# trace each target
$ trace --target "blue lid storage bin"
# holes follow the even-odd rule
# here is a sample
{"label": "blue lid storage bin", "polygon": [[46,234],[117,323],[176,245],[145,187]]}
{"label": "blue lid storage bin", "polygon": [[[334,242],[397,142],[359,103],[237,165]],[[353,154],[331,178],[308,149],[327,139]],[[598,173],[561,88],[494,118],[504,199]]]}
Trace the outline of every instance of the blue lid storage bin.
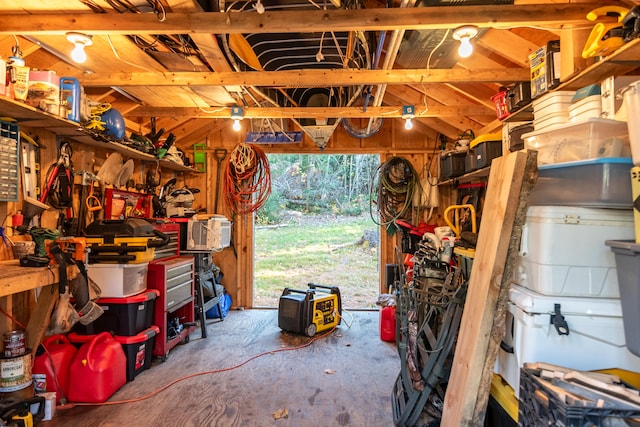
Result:
{"label": "blue lid storage bin", "polygon": [[543,165],[538,167],[538,179],[529,196],[529,206],[569,206],[601,208],[631,209],[633,203],[631,187],[630,172],[632,165],[631,158],[624,157],[622,158],[600,158],[570,162]]}

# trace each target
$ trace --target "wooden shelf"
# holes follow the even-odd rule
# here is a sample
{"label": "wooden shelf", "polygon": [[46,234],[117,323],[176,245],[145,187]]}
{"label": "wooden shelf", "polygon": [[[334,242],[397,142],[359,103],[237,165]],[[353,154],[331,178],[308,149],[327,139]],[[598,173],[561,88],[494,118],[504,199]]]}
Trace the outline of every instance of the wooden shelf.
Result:
{"label": "wooden shelf", "polygon": [[[639,67],[640,67],[640,38],[627,43],[611,54],[580,72],[550,91],[551,92],[559,90],[576,90],[581,88],[601,81],[610,76],[619,75],[623,75]],[[533,113],[532,102],[521,109],[513,113],[503,121],[505,122],[528,121],[533,119]]]}
{"label": "wooden shelf", "polygon": [[471,182],[488,176],[490,172],[490,166],[484,168],[453,178],[452,178],[439,182],[438,185],[444,185],[459,184]]}
{"label": "wooden shelf", "polygon": [[[129,158],[136,159],[148,162],[156,162],[157,158],[153,155],[139,151],[126,145],[116,142],[107,142],[96,140],[90,135],[83,131],[78,123],[48,113],[37,109],[24,103],[6,98],[0,97],[0,111],[2,116],[14,119],[22,126],[30,128],[45,128],[59,136],[65,137],[84,145],[116,151]],[[199,170],[173,162],[160,159],[159,163],[162,168],[183,172],[202,173]]]}

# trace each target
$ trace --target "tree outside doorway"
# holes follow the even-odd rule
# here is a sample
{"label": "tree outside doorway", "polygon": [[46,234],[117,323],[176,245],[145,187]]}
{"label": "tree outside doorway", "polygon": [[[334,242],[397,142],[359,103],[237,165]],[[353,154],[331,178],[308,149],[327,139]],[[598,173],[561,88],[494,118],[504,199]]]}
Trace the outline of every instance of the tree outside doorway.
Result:
{"label": "tree outside doorway", "polygon": [[379,246],[378,227],[371,218],[369,212],[369,192],[370,180],[379,164],[379,155],[338,155],[334,154],[312,155],[282,155],[268,154],[272,183],[272,193],[266,204],[256,213],[254,263],[254,307],[277,307],[280,295],[285,287],[304,290],[308,283],[339,287],[344,308],[353,309],[374,308],[379,292]]}

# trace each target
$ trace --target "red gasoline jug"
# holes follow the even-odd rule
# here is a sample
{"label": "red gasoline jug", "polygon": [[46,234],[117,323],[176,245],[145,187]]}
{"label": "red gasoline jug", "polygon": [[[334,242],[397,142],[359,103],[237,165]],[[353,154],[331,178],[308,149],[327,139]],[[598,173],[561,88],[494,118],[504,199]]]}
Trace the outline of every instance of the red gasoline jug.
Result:
{"label": "red gasoline jug", "polygon": [[70,343],[66,336],[60,334],[46,337],[37,351],[32,370],[32,374],[36,383],[36,389],[56,393],[56,402],[60,402],[61,397],[66,397],[68,393],[69,381],[69,368],[74,357],[77,351],[76,347]]}
{"label": "red gasoline jug", "polygon": [[380,338],[384,341],[391,342],[395,342],[396,338],[396,327],[395,306],[386,306],[381,308],[380,313]]}
{"label": "red gasoline jug", "polygon": [[70,378],[68,398],[73,402],[81,402],[100,403],[105,401],[122,386],[126,383],[126,356],[122,347],[109,332],[103,332],[94,336],[92,340],[82,345],[74,357],[69,370]]}

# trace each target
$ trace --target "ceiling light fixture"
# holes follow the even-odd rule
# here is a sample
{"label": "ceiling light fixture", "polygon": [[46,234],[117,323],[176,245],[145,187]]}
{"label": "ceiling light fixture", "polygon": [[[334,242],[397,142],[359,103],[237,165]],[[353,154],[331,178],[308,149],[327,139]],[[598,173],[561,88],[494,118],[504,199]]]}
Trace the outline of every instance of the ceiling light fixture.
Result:
{"label": "ceiling light fixture", "polygon": [[469,57],[473,51],[473,47],[471,44],[470,40],[478,34],[478,27],[471,25],[467,25],[456,28],[453,33],[453,39],[460,41],[460,45],[458,49],[458,53],[460,57],[465,58]]}
{"label": "ceiling light fixture", "polygon": [[93,44],[92,40],[92,36],[81,33],[75,32],[70,32],[66,34],[66,39],[75,45],[75,47],[71,53],[71,58],[77,63],[84,63],[87,58],[84,48]]}
{"label": "ceiling light fixture", "polygon": [[265,12],[265,8],[263,4],[262,5],[262,0],[257,0],[255,5],[254,6],[255,9],[258,14],[262,14]]}
{"label": "ceiling light fixture", "polygon": [[241,130],[241,126],[240,122],[243,118],[243,111],[242,107],[236,106],[235,106],[231,108],[231,118],[234,122],[232,127],[234,131],[239,131]]}
{"label": "ceiling light fixture", "polygon": [[413,124],[412,120],[415,116],[415,107],[412,105],[407,105],[402,107],[402,118],[405,119],[405,128],[406,130],[410,130],[413,128]]}

